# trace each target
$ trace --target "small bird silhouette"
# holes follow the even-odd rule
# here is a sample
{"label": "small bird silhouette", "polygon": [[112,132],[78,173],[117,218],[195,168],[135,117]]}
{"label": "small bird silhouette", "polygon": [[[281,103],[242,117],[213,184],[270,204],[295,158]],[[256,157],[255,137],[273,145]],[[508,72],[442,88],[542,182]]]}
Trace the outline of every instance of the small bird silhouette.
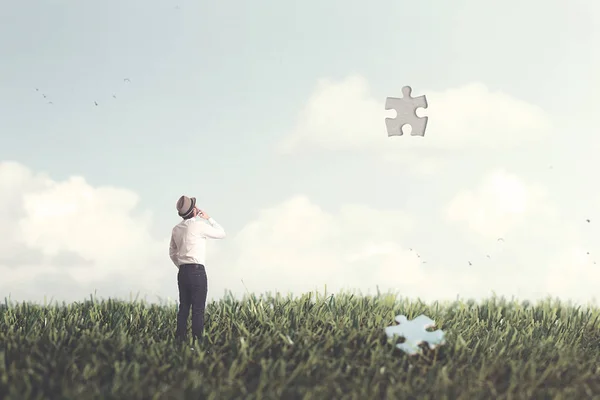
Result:
{"label": "small bird silhouette", "polygon": [[497,241],[501,241],[504,242],[504,239],[502,238],[498,238]]}
{"label": "small bird silhouette", "polygon": [[468,263],[471,267],[472,265],[472,264],[469,260]]}
{"label": "small bird silhouette", "polygon": [[129,78],[125,78],[124,81],[124,82],[129,83],[131,82]]}
{"label": "small bird silhouette", "polygon": [[116,99],[117,98],[116,95],[113,94],[112,97]]}
{"label": "small bird silhouette", "polygon": [[98,104],[95,100],[94,102],[95,106],[98,106]]}
{"label": "small bird silhouette", "polygon": [[586,220],[589,224],[591,222],[590,219],[586,219]]}

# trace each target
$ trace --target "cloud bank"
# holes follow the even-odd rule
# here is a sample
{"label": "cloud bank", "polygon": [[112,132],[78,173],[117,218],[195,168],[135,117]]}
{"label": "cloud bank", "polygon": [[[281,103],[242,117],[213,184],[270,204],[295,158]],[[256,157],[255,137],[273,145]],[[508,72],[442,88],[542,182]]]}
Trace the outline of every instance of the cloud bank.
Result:
{"label": "cloud bank", "polygon": [[[558,213],[544,197],[543,190],[503,171],[491,171],[478,187],[459,193],[439,211],[457,228],[450,235],[463,231],[478,237],[506,236],[505,260],[513,262],[501,266],[492,262],[483,267],[456,268],[449,265],[428,265],[415,249],[409,247],[412,232],[420,224],[420,217],[398,209],[375,209],[359,204],[344,204],[335,212],[327,212],[303,195],[296,195],[283,202],[265,208],[239,231],[231,233],[223,242],[211,242],[208,264],[209,299],[218,299],[226,288],[240,297],[246,290],[256,293],[275,292],[299,294],[308,291],[327,289],[329,293],[344,289],[374,294],[377,285],[381,291],[391,290],[403,295],[428,301],[470,297],[475,298],[488,297],[493,290],[502,295],[533,299],[551,295],[584,302],[592,299],[600,282],[599,270],[571,232],[564,229]],[[15,300],[43,301],[44,297],[67,301],[82,300],[96,290],[98,296],[128,298],[131,292],[147,296],[148,301],[176,296],[176,270],[168,260],[168,237],[158,239],[149,235],[152,212],[135,212],[139,197],[128,189],[90,186],[81,176],[58,181],[13,162],[2,162],[0,166],[0,206],[2,222],[0,233],[0,293]],[[549,257],[545,264],[527,262],[528,243],[521,240],[529,235],[543,235],[544,231],[553,237],[559,233],[564,246],[548,249]],[[548,222],[537,231],[523,233],[536,218]]]}

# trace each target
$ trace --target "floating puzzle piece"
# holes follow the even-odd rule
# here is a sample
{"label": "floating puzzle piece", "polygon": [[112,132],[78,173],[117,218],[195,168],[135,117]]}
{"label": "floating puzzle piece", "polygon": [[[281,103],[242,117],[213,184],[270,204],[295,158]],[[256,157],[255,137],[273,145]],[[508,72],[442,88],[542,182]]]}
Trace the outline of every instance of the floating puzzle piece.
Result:
{"label": "floating puzzle piece", "polygon": [[428,120],[428,117],[418,117],[416,114],[416,109],[429,107],[425,96],[411,97],[412,90],[410,86],[404,86],[402,89],[403,97],[399,98],[387,97],[384,109],[389,110],[394,109],[397,113],[396,118],[386,118],[385,120],[388,136],[403,136],[402,127],[407,124],[411,126],[411,136],[424,136]]}
{"label": "floating puzzle piece", "polygon": [[445,333],[441,330],[437,330],[433,332],[428,332],[427,329],[436,325],[434,321],[424,315],[420,315],[409,322],[405,315],[399,315],[394,318],[400,324],[385,328],[385,334],[392,339],[395,335],[403,337],[405,339],[404,343],[397,344],[396,347],[411,355],[417,354],[421,350],[419,345],[424,342],[428,344],[430,349],[433,349],[439,345],[443,345],[445,341],[444,337]]}

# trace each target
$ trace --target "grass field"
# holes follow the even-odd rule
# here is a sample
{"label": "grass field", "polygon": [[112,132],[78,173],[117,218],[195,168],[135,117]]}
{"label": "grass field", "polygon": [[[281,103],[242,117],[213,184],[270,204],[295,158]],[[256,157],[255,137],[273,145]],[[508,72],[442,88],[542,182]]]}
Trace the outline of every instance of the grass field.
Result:
{"label": "grass field", "polygon": [[[213,399],[502,399],[600,399],[600,310],[596,308],[578,308],[549,299],[533,305],[493,298],[485,302],[461,302],[429,304],[397,298],[393,295],[359,296],[348,293],[325,297],[311,292],[300,298],[276,296],[245,296],[241,301],[230,297],[207,305],[205,334],[210,353],[174,344],[173,339],[177,307],[146,304],[142,302],[99,301],[92,298],[82,303],[49,306],[6,303],[0,307],[0,398],[5,400],[46,399]],[[399,351],[385,335],[383,328],[394,324],[395,314],[406,314],[410,319],[422,313],[434,319],[446,333],[446,345],[412,358]]]}

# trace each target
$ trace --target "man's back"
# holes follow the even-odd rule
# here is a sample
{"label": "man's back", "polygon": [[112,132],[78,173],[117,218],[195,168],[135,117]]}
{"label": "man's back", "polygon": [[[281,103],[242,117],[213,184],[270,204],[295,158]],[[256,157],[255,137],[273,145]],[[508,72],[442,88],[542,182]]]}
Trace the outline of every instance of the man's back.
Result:
{"label": "man's back", "polygon": [[194,218],[184,219],[173,228],[171,237],[170,252],[170,257],[174,264],[178,267],[183,264],[200,264],[205,265],[206,249],[206,238],[217,239],[223,239],[226,235],[224,229],[212,218],[207,219],[208,224],[198,217],[192,217]]}

